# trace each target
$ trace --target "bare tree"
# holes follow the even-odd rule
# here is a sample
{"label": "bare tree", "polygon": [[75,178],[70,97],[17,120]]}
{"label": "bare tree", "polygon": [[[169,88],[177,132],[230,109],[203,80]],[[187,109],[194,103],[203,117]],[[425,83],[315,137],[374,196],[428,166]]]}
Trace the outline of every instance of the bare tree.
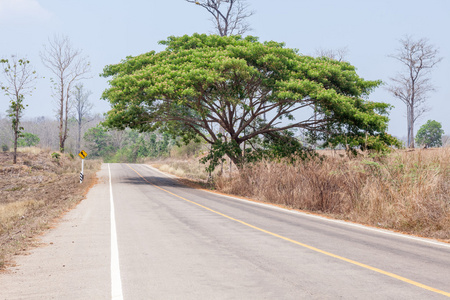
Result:
{"label": "bare tree", "polygon": [[19,59],[13,55],[10,60],[5,59],[1,59],[0,62],[2,65],[3,73],[6,80],[6,84],[0,84],[1,88],[10,99],[10,103],[9,115],[12,121],[12,125],[14,140],[13,165],[17,163],[17,143],[23,129],[20,125],[20,120],[22,116],[22,112],[25,107],[23,103],[24,97],[31,94],[34,87],[34,82],[37,78],[36,71],[32,70],[32,67],[27,59]]}
{"label": "bare tree", "polygon": [[204,0],[198,1],[190,0],[186,0],[187,2],[194,3],[206,9],[212,16],[212,21],[217,31],[220,36],[241,35],[252,29],[246,21],[246,19],[253,15],[254,11],[249,11],[248,6],[245,0]]}
{"label": "bare tree", "polygon": [[314,52],[316,52],[316,56],[321,57],[327,57],[334,60],[341,62],[347,61],[346,60],[346,56],[347,56],[349,52],[348,47],[342,47],[344,48],[339,48],[334,50],[332,49],[318,49]]}
{"label": "bare tree", "polygon": [[83,125],[93,120],[94,119],[89,117],[90,112],[93,107],[93,103],[89,101],[89,96],[93,93],[89,90],[85,91],[83,84],[79,84],[75,86],[73,93],[74,98],[73,99],[75,118],[78,127],[78,131],[76,149],[77,153],[81,151],[81,133]]}
{"label": "bare tree", "polygon": [[427,98],[427,94],[435,89],[430,80],[430,74],[432,70],[443,58],[437,56],[439,51],[424,38],[414,41],[411,37],[407,36],[399,41],[401,46],[395,54],[388,56],[399,61],[404,65],[405,69],[404,73],[398,73],[395,78],[391,78],[392,84],[387,89],[398,99],[405,103],[407,110],[407,146],[414,149],[414,124],[420,116],[424,114],[428,109],[425,105]]}
{"label": "bare tree", "polygon": [[443,135],[442,137],[442,141],[443,147],[447,147],[450,146],[450,135]]}
{"label": "bare tree", "polygon": [[84,78],[90,70],[90,64],[87,57],[82,55],[82,51],[74,48],[71,44],[68,37],[55,35],[49,42],[48,46],[44,45],[44,49],[40,54],[43,64],[57,77],[54,79],[56,95],[58,102],[59,134],[59,143],[60,151],[64,153],[64,148],[68,133],[69,100],[72,88],[76,82]]}

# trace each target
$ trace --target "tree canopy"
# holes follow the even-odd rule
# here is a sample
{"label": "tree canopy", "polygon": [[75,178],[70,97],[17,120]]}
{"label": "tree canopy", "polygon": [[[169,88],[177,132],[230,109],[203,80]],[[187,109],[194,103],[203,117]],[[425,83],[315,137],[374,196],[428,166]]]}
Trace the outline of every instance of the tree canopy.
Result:
{"label": "tree canopy", "polygon": [[[381,81],[368,81],[358,76],[354,67],[346,62],[340,62],[324,57],[318,58],[302,55],[295,49],[286,48],[284,44],[272,41],[260,43],[256,37],[224,36],[195,34],[178,37],[171,36],[165,41],[159,42],[167,48],[160,52],[153,51],[134,57],[128,57],[119,64],[105,66],[103,76],[110,77],[110,86],[103,94],[103,98],[109,101],[112,107],[104,124],[113,128],[123,129],[128,127],[144,131],[160,129],[188,140],[199,137],[213,145],[212,149],[227,155],[238,165],[242,162],[247,152],[257,153],[264,149],[262,144],[251,143],[262,137],[269,141],[283,143],[292,136],[291,130],[300,128],[312,133],[325,142],[342,144],[342,135],[348,141],[369,148],[374,145],[389,145],[395,142],[393,138],[386,134],[389,104],[368,101],[367,97],[373,89],[380,85]],[[247,142],[249,148],[242,151],[242,145]],[[220,126],[225,134],[218,133]]]}
{"label": "tree canopy", "polygon": [[417,133],[416,138],[416,142],[421,145],[428,147],[438,147],[442,146],[442,136],[444,133],[441,123],[434,120],[428,120],[425,124],[421,126]]}

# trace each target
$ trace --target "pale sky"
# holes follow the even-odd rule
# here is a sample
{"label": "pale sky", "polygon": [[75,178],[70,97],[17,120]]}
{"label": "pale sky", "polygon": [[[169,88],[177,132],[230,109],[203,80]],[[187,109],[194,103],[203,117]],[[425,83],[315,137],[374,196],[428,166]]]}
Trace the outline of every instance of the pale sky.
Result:
{"label": "pale sky", "polygon": [[[348,48],[347,60],[358,69],[358,74],[368,80],[380,79],[386,83],[401,70],[401,65],[387,55],[394,53],[399,46],[398,40],[408,34],[416,38],[428,38],[440,51],[443,60],[432,73],[432,82],[437,88],[436,92],[430,93],[428,106],[432,109],[416,123],[415,131],[430,118],[442,123],[445,134],[450,134],[450,0],[382,0],[372,1],[350,0],[277,0],[247,0],[250,7],[256,13],[248,20],[253,29],[249,34],[260,37],[260,41],[272,40],[286,43],[287,47],[296,48],[304,55],[314,55],[318,48],[329,49]],[[0,57],[6,58],[13,54],[28,58],[42,78],[38,80],[33,96],[25,98],[25,103],[29,105],[24,112],[25,117],[54,116],[50,85],[50,73],[42,64],[39,55],[43,45],[55,34],[67,35],[74,46],[89,56],[92,66],[92,79],[84,81],[85,87],[93,92],[90,100],[95,104],[94,113],[105,113],[109,108],[109,104],[99,98],[107,85],[106,80],[98,76],[105,65],[117,63],[128,55],[136,55],[153,50],[164,50],[157,42],[173,35],[178,36],[186,34],[212,32],[213,28],[208,15],[202,8],[182,0],[29,0],[0,0]],[[406,136],[406,126],[405,105],[380,87],[369,99],[395,105],[390,115],[389,133],[401,138]],[[4,116],[9,100],[2,94],[0,98],[0,115]]]}

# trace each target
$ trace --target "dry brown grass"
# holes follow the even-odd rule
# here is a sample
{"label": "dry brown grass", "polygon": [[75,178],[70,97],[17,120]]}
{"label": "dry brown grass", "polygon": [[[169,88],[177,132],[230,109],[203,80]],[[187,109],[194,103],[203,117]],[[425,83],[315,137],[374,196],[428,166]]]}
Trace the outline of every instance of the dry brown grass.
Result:
{"label": "dry brown grass", "polygon": [[244,168],[240,173],[230,178],[225,176],[216,180],[217,189],[222,192],[256,199],[292,208],[327,214],[334,217],[434,238],[450,241],[450,148],[409,151],[398,151],[386,157],[361,157],[354,159],[338,156],[328,156],[324,159],[298,163],[294,165],[270,162],[261,162]]}
{"label": "dry brown grass", "polygon": [[88,161],[85,165],[85,181],[79,185],[80,160],[63,154],[59,159],[52,158],[50,151],[37,148],[22,149],[18,155],[18,164],[12,165],[12,153],[0,153],[0,269],[10,260],[12,255],[19,253],[33,243],[35,235],[50,227],[53,220],[72,207],[82,199],[90,186],[95,182],[95,173],[101,163],[97,161]]}
{"label": "dry brown grass", "polygon": [[164,172],[172,174],[176,176],[185,178],[197,181],[204,182],[208,179],[208,174],[205,170],[205,165],[200,163],[198,159],[183,159],[168,158],[160,160],[153,160],[145,162],[155,167]]}

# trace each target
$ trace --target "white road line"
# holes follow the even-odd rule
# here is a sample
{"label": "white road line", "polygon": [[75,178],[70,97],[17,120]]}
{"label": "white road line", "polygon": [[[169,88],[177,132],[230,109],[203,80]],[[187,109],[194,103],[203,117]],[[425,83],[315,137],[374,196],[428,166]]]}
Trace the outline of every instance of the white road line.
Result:
{"label": "white road line", "polygon": [[[405,234],[395,232],[385,229],[376,228],[356,223],[333,219],[328,218],[295,210],[291,210],[284,208],[278,207],[267,203],[260,203],[238,198],[231,196],[216,193],[205,190],[204,191],[215,195],[221,197],[223,197],[253,205],[266,207],[267,208],[304,216],[311,218],[319,219],[327,222],[336,223],[347,226],[354,227],[365,230],[373,231],[379,233],[398,237],[412,240],[443,247],[450,248],[450,244],[438,241],[431,239],[423,238]],[[145,165],[149,168],[164,175],[170,178],[175,179],[178,177],[171,175],[167,174],[151,166]]]}
{"label": "white road line", "polygon": [[112,186],[110,166],[108,163],[109,178],[110,190],[110,203],[111,211],[110,215],[111,223],[111,299],[123,299],[122,287],[120,271],[119,257],[117,237],[115,217],[114,201],[113,199]]}

